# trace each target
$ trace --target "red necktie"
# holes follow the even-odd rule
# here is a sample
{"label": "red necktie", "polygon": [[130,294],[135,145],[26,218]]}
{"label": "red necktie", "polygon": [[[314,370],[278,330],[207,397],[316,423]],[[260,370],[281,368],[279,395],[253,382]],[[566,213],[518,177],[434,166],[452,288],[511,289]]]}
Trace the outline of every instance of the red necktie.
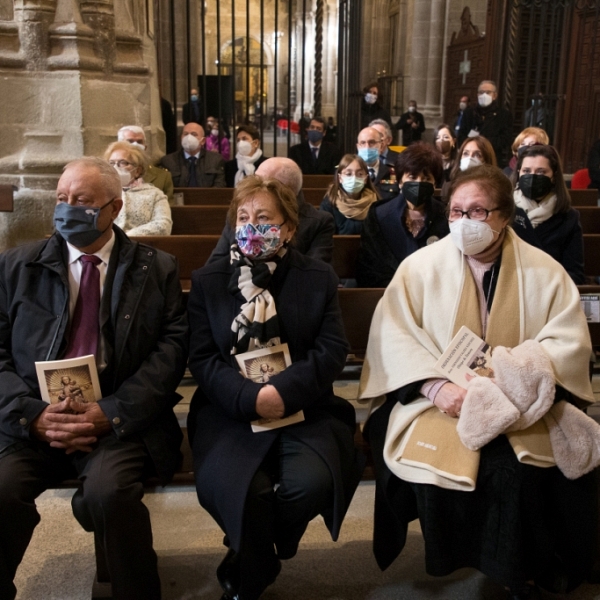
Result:
{"label": "red necktie", "polygon": [[100,273],[97,266],[102,262],[100,258],[94,255],[81,255],[82,269],[79,292],[72,319],[68,345],[65,358],[72,358],[91,354],[96,355],[98,350],[99,334],[100,282]]}

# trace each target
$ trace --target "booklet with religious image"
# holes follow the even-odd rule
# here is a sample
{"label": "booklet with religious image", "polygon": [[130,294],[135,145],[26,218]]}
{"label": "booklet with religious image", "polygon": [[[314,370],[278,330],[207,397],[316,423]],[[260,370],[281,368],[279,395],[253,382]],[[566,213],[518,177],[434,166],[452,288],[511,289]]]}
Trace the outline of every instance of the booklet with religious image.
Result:
{"label": "booklet with religious image", "polygon": [[[267,347],[236,355],[236,359],[240,368],[242,375],[258,383],[268,383],[270,379],[291,365],[291,359],[287,343],[274,346]],[[304,421],[303,411],[299,411],[282,419],[268,419],[262,418],[251,422],[253,432],[262,432]]]}
{"label": "booklet with religious image", "polygon": [[81,402],[92,402],[100,400],[102,396],[95,359],[93,354],[81,357],[52,361],[41,361],[35,362],[36,370],[42,399],[49,403],[53,404],[69,399]]}
{"label": "booklet with religious image", "polygon": [[492,366],[492,349],[487,343],[465,326],[462,326],[434,366],[443,376],[462,388],[466,388],[471,378],[479,376],[494,378],[494,372]]}

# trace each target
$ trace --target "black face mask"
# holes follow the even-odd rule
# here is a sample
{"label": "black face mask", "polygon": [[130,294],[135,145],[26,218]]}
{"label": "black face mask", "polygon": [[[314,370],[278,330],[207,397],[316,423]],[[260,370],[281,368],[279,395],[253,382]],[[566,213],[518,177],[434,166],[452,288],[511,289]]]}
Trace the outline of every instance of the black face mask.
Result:
{"label": "black face mask", "polygon": [[432,198],[434,194],[434,187],[432,183],[428,182],[419,182],[407,181],[402,186],[402,193],[405,199],[415,207],[419,207]]}
{"label": "black face mask", "polygon": [[533,174],[524,174],[519,177],[518,186],[523,195],[529,199],[539,202],[552,191],[554,185],[551,179],[545,175]]}

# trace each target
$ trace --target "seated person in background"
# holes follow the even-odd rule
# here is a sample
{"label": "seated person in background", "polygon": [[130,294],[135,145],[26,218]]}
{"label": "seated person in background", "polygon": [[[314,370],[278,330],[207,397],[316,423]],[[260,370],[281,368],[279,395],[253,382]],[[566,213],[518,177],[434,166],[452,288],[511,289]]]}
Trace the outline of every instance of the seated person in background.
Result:
{"label": "seated person in background", "polygon": [[145,153],[127,142],[114,142],[106,150],[104,157],[117,171],[121,180],[123,206],[114,223],[130,236],[170,235],[172,227],[171,211],[166,195],[155,186],[145,183],[143,177],[148,164]]}
{"label": "seated person in background", "polygon": [[[336,541],[342,521],[360,478],[363,462],[354,445],[355,415],[352,405],[334,395],[332,385],[344,367],[348,350],[337,295],[337,278],[329,265],[300,254],[290,244],[298,224],[297,203],[291,190],[276,180],[250,176],[236,187],[228,215],[229,225],[237,233],[231,254],[194,272],[188,307],[191,330],[190,369],[199,386],[190,405],[188,421],[198,499],[223,529],[229,549],[216,574],[227,599],[256,600],[281,572],[281,561],[293,558],[309,522],[320,513]],[[261,383],[241,374],[235,355],[287,342],[292,364]],[[303,409],[304,421],[254,434],[250,421],[289,416]],[[263,359],[256,360],[257,371]]]}
{"label": "seated person in background", "polygon": [[370,206],[379,199],[373,183],[368,176],[368,169],[363,159],[356,155],[346,154],[341,159],[333,182],[329,187],[320,205],[320,210],[332,214],[335,225],[335,234],[344,235],[351,235],[360,234]]}
{"label": "seated person in background", "polygon": [[410,146],[399,155],[395,169],[400,179],[401,192],[395,199],[378,201],[370,207],[363,225],[357,267],[357,283],[359,287],[386,287],[394,275],[400,263],[408,256],[423,246],[429,245],[446,236],[449,231],[443,203],[434,196],[435,183],[441,180],[443,172],[441,154],[425,142],[418,142]]}
{"label": "seated person in background", "polygon": [[206,123],[206,130],[209,134],[206,138],[206,150],[216,152],[222,156],[225,161],[230,160],[230,145],[229,141],[220,127],[218,119],[216,117],[208,116]]}
{"label": "seated person in background", "polygon": [[[467,138],[460,147],[455,164],[451,171],[449,182],[444,183],[441,193],[443,202],[447,204],[447,195],[450,188],[450,183],[462,172],[466,171],[471,168],[485,164],[493,166],[497,166],[496,156],[493,148],[490,142],[483,136],[478,136],[473,138]],[[522,207],[516,206],[511,226],[520,238],[534,246],[540,247],[538,239],[533,230],[532,225]]]}
{"label": "seated person in background", "polygon": [[[173,183],[171,175],[168,170],[163,168],[154,166],[150,162],[144,176],[145,183],[152,184],[162,191],[167,197],[170,203],[174,201],[173,194]],[[118,141],[123,141],[127,142],[143,151],[148,155],[147,151],[145,133],[142,128],[134,125],[130,125],[121,128],[118,132]]]}
{"label": "seated person in background", "polygon": [[237,153],[235,158],[225,163],[225,172],[226,186],[231,188],[234,187],[247,176],[255,174],[255,169],[267,159],[263,154],[260,144],[260,134],[257,128],[251,125],[242,125],[238,127],[236,134],[236,143]]}
{"label": "seated person in background", "polygon": [[560,157],[552,146],[544,145],[533,145],[520,152],[514,174],[511,179],[515,187],[514,198],[516,205],[526,212],[527,217],[534,229],[534,235],[540,248],[549,254],[563,266],[577,285],[585,284],[583,248],[583,235],[578,211],[572,208],[569,193],[565,185]]}
{"label": "seated person in background", "polygon": [[[15,599],[14,576],[40,518],[34,501],[43,491],[67,479],[81,479],[71,502],[74,516],[86,531],[94,532],[96,543],[103,547],[115,600],[160,600],[161,589],[148,509],[143,503],[143,482],[150,474],[158,475],[162,486],[170,480],[180,461],[181,430],[172,408],[181,398],[176,392],[187,363],[188,328],[176,263],[172,256],[130,240],[114,223],[123,201],[118,173],[101,158],[84,157],[67,164],[58,183],[54,222],[56,231],[50,238],[13,248],[0,255],[0,482],[0,599]],[[85,403],[69,399],[51,405],[42,400],[34,362],[78,357],[95,354],[102,399]],[[54,597],[65,597],[58,589]]]}
{"label": "seated person in background", "polygon": [[220,155],[214,152],[208,152],[205,147],[204,131],[201,125],[191,122],[184,126],[181,138],[182,150],[169,154],[163,157],[160,162],[161,166],[169,170],[172,176],[175,187],[225,187],[224,160]]}
{"label": "seated person in background", "polygon": [[397,196],[399,191],[398,182],[395,171],[395,166],[399,153],[389,149],[392,139],[392,131],[388,123],[383,119],[377,119],[369,123],[368,127],[377,130],[381,135],[379,159],[379,166],[375,181],[375,187],[381,199],[389,199]]}
{"label": "seated person in background", "polygon": [[450,175],[454,166],[457,161],[457,154],[456,139],[451,128],[446,124],[441,124],[436,130],[434,134],[434,141],[436,149],[441,153],[443,161],[443,183],[450,181]]}
{"label": "seated person in background", "polygon": [[[330,263],[333,255],[333,245],[334,223],[333,218],[330,214],[317,210],[313,205],[306,202],[302,192],[302,174],[296,163],[290,159],[283,157],[274,157],[266,160],[256,169],[256,174],[264,178],[272,178],[276,179],[291,189],[297,200],[298,205],[299,223],[294,242],[297,251],[310,257]],[[235,241],[234,232],[227,221],[217,245],[206,263],[208,264],[224,256],[229,256],[231,244]]]}
{"label": "seated person in background", "polygon": [[[451,184],[449,212],[451,235],[404,260],[374,313],[359,392],[360,400],[374,399],[380,407],[371,412],[364,430],[373,452],[376,473],[374,553],[381,570],[389,567],[406,545],[409,522],[418,518],[425,544],[425,566],[428,574],[444,578],[462,567],[476,568],[504,588],[507,600],[541,599],[535,584],[561,594],[584,581],[592,565],[598,507],[593,469],[600,463],[598,425],[575,406],[595,402],[588,371],[591,346],[586,318],[580,307],[579,292],[562,267],[543,252],[518,239],[509,227],[514,207],[510,182],[497,167],[483,165],[460,174]],[[480,376],[456,383],[442,377],[434,365],[463,325],[491,345],[494,380]],[[577,444],[564,439],[572,434]]]}
{"label": "seated person in background", "polygon": [[296,145],[290,147],[288,157],[298,164],[303,174],[333,174],[341,156],[340,150],[333,144],[323,140],[325,129],[325,121],[319,117],[315,117],[311,119],[306,132],[306,140]]}
{"label": "seated person in background", "polygon": [[531,145],[538,144],[548,145],[550,143],[548,135],[543,129],[536,127],[528,127],[519,133],[511,146],[512,156],[507,167],[502,171],[509,177],[512,175],[515,169],[519,152]]}
{"label": "seated person in background", "polygon": [[590,189],[600,189],[600,140],[598,140],[593,144],[588,157],[588,170],[591,181],[590,185],[587,187]]}

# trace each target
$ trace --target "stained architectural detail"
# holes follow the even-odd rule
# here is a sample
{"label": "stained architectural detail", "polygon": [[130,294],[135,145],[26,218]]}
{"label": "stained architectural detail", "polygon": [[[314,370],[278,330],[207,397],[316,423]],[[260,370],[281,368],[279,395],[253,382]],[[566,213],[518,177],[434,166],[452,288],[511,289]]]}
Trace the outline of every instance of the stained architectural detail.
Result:
{"label": "stained architectural detail", "polygon": [[6,2],[0,1],[0,49],[0,93],[3,99],[3,126],[0,130],[0,183],[16,186],[14,213],[0,214],[0,250],[31,239],[38,239],[51,232],[55,185],[65,163],[81,155],[101,155],[108,144],[114,140],[116,131],[125,124],[136,123],[147,128],[150,149],[158,155],[163,138],[153,44],[147,42],[146,0],[15,0],[12,14]]}

